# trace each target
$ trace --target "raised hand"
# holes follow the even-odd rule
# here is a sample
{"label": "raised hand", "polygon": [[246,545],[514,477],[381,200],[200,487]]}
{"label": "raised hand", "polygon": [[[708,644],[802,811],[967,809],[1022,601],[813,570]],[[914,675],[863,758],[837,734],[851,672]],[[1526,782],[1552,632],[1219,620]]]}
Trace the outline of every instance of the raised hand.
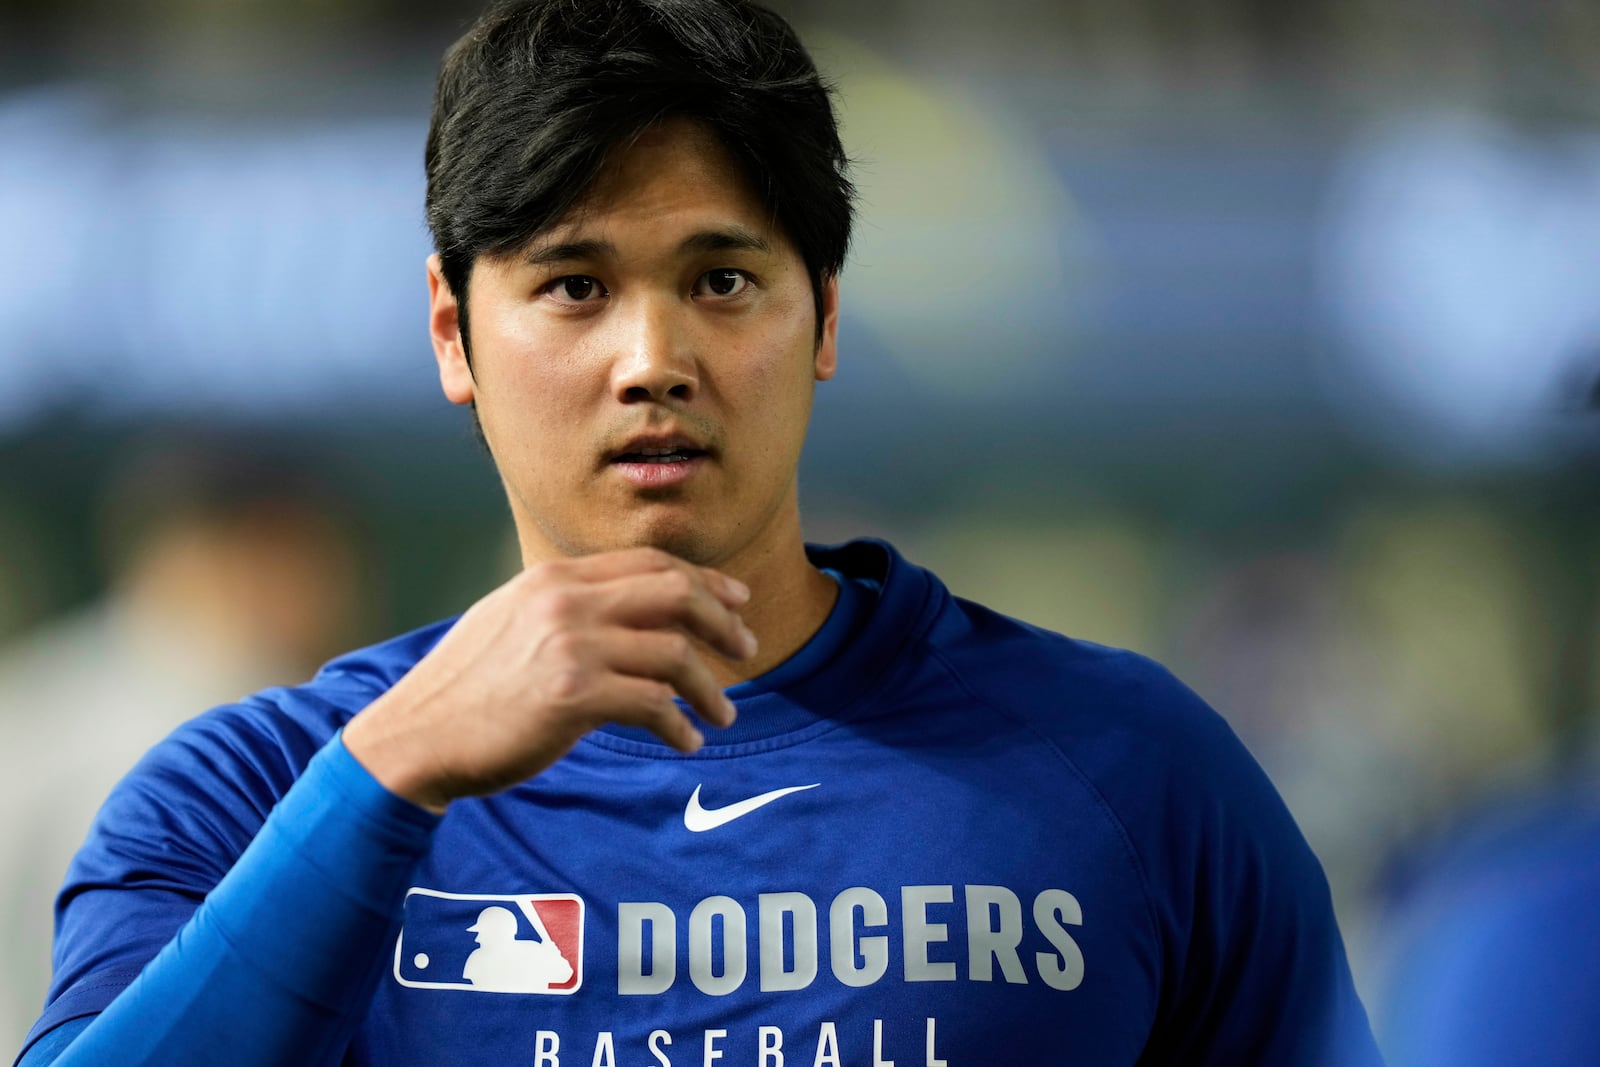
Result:
{"label": "raised hand", "polygon": [[672,698],[680,695],[707,723],[730,725],[736,713],[702,658],[696,642],[734,660],[754,655],[757,640],[736,612],[751,595],[741,582],[654,549],[635,549],[533,565],[473,605],[427,656],[344,728],[344,745],[386,788],[438,813],[458,797],[492,794],[539,773],[563,756],[586,733],[607,722],[645,727],[682,752],[695,751],[704,739]]}

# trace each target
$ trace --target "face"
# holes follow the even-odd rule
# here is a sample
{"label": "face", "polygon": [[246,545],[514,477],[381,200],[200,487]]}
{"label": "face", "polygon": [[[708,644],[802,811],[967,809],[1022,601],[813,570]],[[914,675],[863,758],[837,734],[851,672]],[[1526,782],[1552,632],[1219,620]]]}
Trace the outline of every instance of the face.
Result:
{"label": "face", "polygon": [[833,376],[838,293],[833,279],[826,284],[820,345],[811,285],[799,254],[713,135],[695,123],[672,119],[653,128],[613,159],[578,207],[516,254],[478,260],[469,287],[471,366],[460,341],[458,305],[430,259],[431,327],[444,392],[456,404],[473,404],[507,490],[525,562],[649,544],[713,567],[799,539],[796,471],[816,382]]}

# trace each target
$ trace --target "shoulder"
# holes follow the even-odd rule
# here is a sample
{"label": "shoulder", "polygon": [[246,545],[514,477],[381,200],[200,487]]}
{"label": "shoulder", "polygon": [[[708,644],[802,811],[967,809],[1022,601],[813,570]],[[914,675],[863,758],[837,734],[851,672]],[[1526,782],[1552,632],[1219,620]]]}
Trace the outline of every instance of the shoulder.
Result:
{"label": "shoulder", "polygon": [[340,656],[323,666],[309,685],[331,692],[344,690],[365,691],[375,695],[391,687],[435,646],[456,622],[458,617],[451,617]]}
{"label": "shoulder", "polygon": [[1223,718],[1161,664],[1140,654],[1061,636],[952,595],[925,636],[927,651],[971,697],[1052,745],[1064,767],[1098,796],[1108,817],[1120,828],[1142,879],[1162,945],[1163,1003],[1147,1054],[1161,1062],[1355,1064],[1379,1063],[1363,1010],[1355,994],[1323,872],[1279,794]]}
{"label": "shoulder", "polygon": [[864,539],[831,548],[811,547],[812,560],[880,590],[868,637],[855,643],[873,645],[881,658],[894,658],[904,666],[896,687],[927,686],[954,693],[966,707],[978,706],[1056,747],[1062,759],[1090,779],[1113,786],[1118,778],[1136,774],[1141,790],[1153,779],[1168,778],[1199,789],[1221,784],[1241,767],[1258,776],[1259,770],[1223,718],[1161,664],[1138,653],[1063,636],[952,594],[934,574],[910,562],[885,542]]}
{"label": "shoulder", "polygon": [[970,600],[952,595],[927,638],[931,647],[964,675],[986,679],[1005,678],[1023,686],[1030,695],[1092,699],[1132,710],[1179,696],[1191,701],[1197,700],[1161,663],[1132,651],[1065,636],[1003,614]]}
{"label": "shoulder", "polygon": [[304,684],[270,688],[208,711],[183,723],[145,754],[109,794],[78,862],[86,865],[100,852],[119,853],[118,840],[150,838],[152,826],[173,830],[173,841],[156,845],[225,859],[240,852],[317,752],[358,712],[395,682],[449,627],[442,623],[336,658]]}
{"label": "shoulder", "polygon": [[1089,777],[1110,787],[1118,777],[1134,774],[1137,788],[1146,790],[1157,781],[1187,788],[1220,789],[1240,771],[1259,775],[1259,769],[1224,719],[1165,666],[1144,654],[1066,636],[1020,621],[968,600],[952,596],[927,636],[928,653],[946,665],[954,680],[976,698],[1058,746],[1064,756]]}
{"label": "shoulder", "polygon": [[169,747],[182,751],[232,751],[246,758],[270,752],[280,753],[293,767],[294,776],[349,719],[398,681],[445,633],[454,620],[448,620],[342,655],[326,664],[312,679],[299,685],[268,688],[235,703],[216,708],[182,725],[169,739]]}
{"label": "shoulder", "polygon": [[970,601],[952,597],[926,638],[929,655],[946,665],[951,679],[974,699],[1052,746],[1064,766],[1088,785],[1126,834],[1158,895],[1164,886],[1191,886],[1196,869],[1211,866],[1220,854],[1242,849],[1280,858],[1305,876],[1307,892],[1325,893],[1321,871],[1275,787],[1223,717],[1163,665],[1139,653],[1067,637],[1006,616]]}
{"label": "shoulder", "polygon": [[308,761],[348,720],[402,677],[442,636],[451,623],[447,620],[341,656],[327,663],[311,680],[298,685],[274,687],[253,694],[238,702],[213,709],[181,725],[141,763],[140,767],[199,760],[209,763],[259,764],[264,773],[270,765],[279,764],[273,777],[286,789]]}
{"label": "shoulder", "polygon": [[962,716],[987,732],[1003,730],[1032,738],[1053,753],[1063,775],[1085,785],[1120,829],[1146,872],[1152,893],[1193,884],[1193,872],[1221,850],[1238,849],[1287,858],[1315,893],[1322,873],[1273,785],[1221,715],[1165,667],[1144,655],[1058,634],[952,594],[932,573],[911,563],[882,541],[860,541],[825,551],[826,562],[842,572],[882,586],[868,642],[893,649],[902,666],[894,687],[904,700],[920,690],[938,707],[975,709],[985,720]]}
{"label": "shoulder", "polygon": [[350,718],[401,676],[448,627],[444,624],[340,657],[303,685],[267,689],[188,720],[148,751],[111,791],[72,862],[58,897],[55,969],[45,1027],[75,1015],[101,1010],[179,930],[239,859],[318,752]]}

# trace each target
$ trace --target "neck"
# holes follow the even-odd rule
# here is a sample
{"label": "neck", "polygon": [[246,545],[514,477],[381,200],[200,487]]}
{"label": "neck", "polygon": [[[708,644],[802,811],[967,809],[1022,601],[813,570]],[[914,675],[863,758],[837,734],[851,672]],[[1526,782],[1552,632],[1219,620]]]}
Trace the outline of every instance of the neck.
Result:
{"label": "neck", "polygon": [[837,584],[810,564],[805,554],[797,520],[793,525],[792,537],[777,545],[767,546],[753,558],[733,557],[716,569],[745,583],[751,589],[751,599],[739,613],[747,626],[756,634],[759,644],[757,654],[748,660],[730,661],[707,649],[702,650],[705,661],[720,685],[727,687],[767,672],[792,656],[822,627],[838,596]]}

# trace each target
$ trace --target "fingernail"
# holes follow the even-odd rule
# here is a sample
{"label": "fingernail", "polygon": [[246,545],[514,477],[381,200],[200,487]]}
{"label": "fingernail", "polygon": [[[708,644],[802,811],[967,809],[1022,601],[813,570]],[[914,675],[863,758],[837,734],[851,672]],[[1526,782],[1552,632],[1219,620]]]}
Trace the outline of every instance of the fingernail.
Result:
{"label": "fingernail", "polygon": [[727,588],[731,595],[741,603],[746,602],[750,599],[751,594],[747,585],[736,579],[730,578],[726,578]]}
{"label": "fingernail", "polygon": [[740,644],[746,657],[753,656],[758,648],[758,641],[754,632],[741,622],[740,633]]}
{"label": "fingernail", "polygon": [[737,719],[737,709],[735,704],[728,698],[724,696],[723,701],[725,708],[725,726],[730,725]]}
{"label": "fingernail", "polygon": [[704,745],[705,739],[703,734],[697,729],[691,729],[690,736],[690,745],[688,751],[692,752],[698,750]]}

